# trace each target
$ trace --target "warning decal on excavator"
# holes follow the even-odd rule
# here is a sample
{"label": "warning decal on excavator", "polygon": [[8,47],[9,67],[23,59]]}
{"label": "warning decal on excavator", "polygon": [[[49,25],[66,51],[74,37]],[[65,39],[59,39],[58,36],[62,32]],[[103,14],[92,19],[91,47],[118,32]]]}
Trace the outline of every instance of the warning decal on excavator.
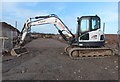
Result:
{"label": "warning decal on excavator", "polygon": [[97,35],[93,35],[91,38],[97,39]]}
{"label": "warning decal on excavator", "polygon": [[59,21],[58,23],[62,28],[63,29],[65,30],[65,28]]}

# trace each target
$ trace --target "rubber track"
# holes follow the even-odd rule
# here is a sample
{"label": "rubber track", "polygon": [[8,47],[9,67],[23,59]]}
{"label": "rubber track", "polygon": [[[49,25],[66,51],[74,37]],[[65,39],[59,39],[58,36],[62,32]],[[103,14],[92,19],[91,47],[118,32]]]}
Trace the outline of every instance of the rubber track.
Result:
{"label": "rubber track", "polygon": [[[112,49],[106,48],[74,48],[70,50],[69,54],[70,58],[76,60],[80,59],[84,59],[97,58],[104,58],[109,57],[114,55],[114,53]],[[105,56],[101,55],[101,56],[96,54],[96,56],[95,57],[91,56],[90,55],[86,57],[87,56],[82,57],[78,56],[80,57],[73,57],[71,53],[76,50],[86,50],[84,51],[90,50],[88,51],[99,50],[97,51],[102,50],[111,50],[112,52],[112,54],[110,55],[103,55]]]}

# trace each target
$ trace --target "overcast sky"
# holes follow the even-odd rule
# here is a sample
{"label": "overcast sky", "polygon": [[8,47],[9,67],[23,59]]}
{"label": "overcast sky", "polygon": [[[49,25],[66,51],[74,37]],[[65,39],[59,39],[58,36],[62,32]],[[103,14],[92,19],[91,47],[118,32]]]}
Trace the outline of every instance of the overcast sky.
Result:
{"label": "overcast sky", "polygon": [[[110,34],[116,34],[118,30],[118,3],[116,2],[6,2],[2,3],[2,21],[5,21],[10,24],[14,26],[15,26],[15,21],[19,22],[17,28],[21,31],[22,28],[25,21],[30,17],[45,15],[54,14],[58,15],[58,16],[68,27],[73,33],[76,33],[77,24],[76,19],[77,21],[77,17],[85,16],[90,15],[96,15],[96,14],[100,17],[102,22],[101,21],[101,25],[102,27],[104,21],[106,24],[105,33]],[[38,26],[32,27],[32,31],[36,32],[47,33],[58,33],[54,26],[52,25],[42,25]]]}

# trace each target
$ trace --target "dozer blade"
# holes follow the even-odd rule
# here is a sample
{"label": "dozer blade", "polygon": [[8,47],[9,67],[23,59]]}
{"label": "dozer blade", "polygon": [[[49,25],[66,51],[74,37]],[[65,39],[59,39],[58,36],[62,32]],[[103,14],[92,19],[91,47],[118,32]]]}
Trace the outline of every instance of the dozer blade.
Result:
{"label": "dozer blade", "polygon": [[70,58],[75,59],[81,59],[94,58],[102,58],[112,56],[114,55],[114,51],[112,49],[106,48],[72,48],[69,53]]}
{"label": "dozer blade", "polygon": [[18,48],[13,48],[11,51],[11,55],[14,56],[19,56],[23,54],[28,53],[27,49],[25,47],[22,47]]}

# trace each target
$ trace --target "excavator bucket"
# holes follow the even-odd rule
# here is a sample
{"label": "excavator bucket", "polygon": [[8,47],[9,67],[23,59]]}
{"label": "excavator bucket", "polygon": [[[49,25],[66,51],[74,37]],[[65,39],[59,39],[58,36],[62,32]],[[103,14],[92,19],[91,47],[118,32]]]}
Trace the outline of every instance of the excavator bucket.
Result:
{"label": "excavator bucket", "polygon": [[14,56],[19,56],[23,54],[28,53],[28,51],[25,47],[22,47],[18,48],[13,48],[11,51],[11,55]]}

